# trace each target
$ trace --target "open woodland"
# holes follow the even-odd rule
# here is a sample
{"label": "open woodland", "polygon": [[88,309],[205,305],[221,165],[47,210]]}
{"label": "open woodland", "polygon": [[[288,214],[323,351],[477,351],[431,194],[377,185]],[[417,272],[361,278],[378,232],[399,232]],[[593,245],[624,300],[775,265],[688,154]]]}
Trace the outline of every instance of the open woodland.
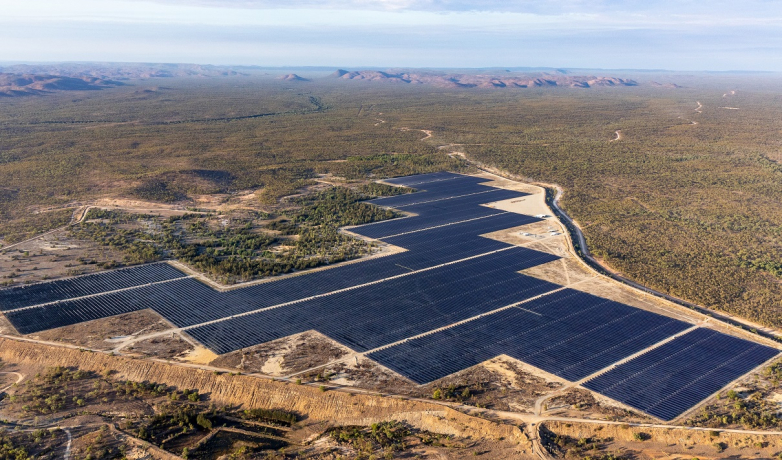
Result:
{"label": "open woodland", "polygon": [[[120,265],[165,257],[196,258],[208,253],[210,239],[235,237],[233,253],[225,246],[211,247],[216,257],[198,259],[211,274],[246,279],[275,273],[261,259],[268,246],[286,236],[319,235],[337,240],[335,226],[390,217],[364,213],[352,193],[375,196],[385,191],[357,189],[368,179],[442,170],[469,171],[470,166],[451,152],[462,152],[471,160],[534,181],[563,187],[562,207],[582,225],[591,252],[609,267],[638,282],[685,299],[769,325],[782,326],[782,93],[774,89],[774,76],[681,76],[683,88],[639,87],[457,90],[352,81],[289,82],[257,77],[136,80],[124,86],[85,93],[75,92],[3,100],[0,106],[0,237],[6,245],[69,222],[74,208],[106,197],[180,204],[196,211],[206,195],[243,212],[228,235],[217,235],[214,219],[170,220],[172,245],[156,244],[147,258],[119,260]],[[72,231],[96,242],[105,237],[96,226],[128,218],[98,214]],[[333,204],[349,210],[319,227],[308,216],[333,216]],[[343,252],[319,254],[311,244],[303,257],[327,262]],[[339,240],[349,259],[368,250]],[[220,261],[230,257],[248,262],[243,266],[221,270]],[[356,190],[323,192],[323,181]]]}

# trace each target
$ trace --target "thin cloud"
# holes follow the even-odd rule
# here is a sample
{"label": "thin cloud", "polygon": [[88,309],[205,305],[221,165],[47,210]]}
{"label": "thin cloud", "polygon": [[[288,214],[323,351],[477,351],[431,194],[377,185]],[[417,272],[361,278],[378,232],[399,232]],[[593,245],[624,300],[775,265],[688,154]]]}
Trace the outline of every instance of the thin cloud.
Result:
{"label": "thin cloud", "polygon": [[699,14],[716,15],[748,15],[754,17],[781,17],[779,6],[775,1],[763,0],[746,0],[739,2],[728,0],[556,0],[325,0],[287,0],[283,2],[276,0],[152,0],[159,3],[227,8],[254,9],[319,9],[399,11],[456,12],[505,12],[553,15],[579,13],[587,14],[613,12],[620,13],[645,13],[655,15]]}
{"label": "thin cloud", "polygon": [[310,0],[79,0],[37,0],[33,2],[13,2],[0,14],[0,42],[20,44],[0,51],[0,60],[92,60],[282,65],[337,65],[473,67],[505,66],[590,67],[782,70],[778,49],[782,49],[782,12],[773,2],[754,0],[739,2],[680,0],[573,0],[550,1],[446,0],[341,0],[315,2]]}
{"label": "thin cloud", "polygon": [[260,9],[332,9],[351,10],[360,9],[386,11],[466,12],[470,11],[489,12],[514,12],[540,14],[559,14],[575,12],[590,12],[606,10],[610,8],[610,0],[564,0],[560,1],[540,0],[518,0],[514,1],[488,0],[477,1],[473,0],[337,0],[327,1],[305,0],[288,0],[283,3],[276,0],[154,0],[161,3],[229,8]]}

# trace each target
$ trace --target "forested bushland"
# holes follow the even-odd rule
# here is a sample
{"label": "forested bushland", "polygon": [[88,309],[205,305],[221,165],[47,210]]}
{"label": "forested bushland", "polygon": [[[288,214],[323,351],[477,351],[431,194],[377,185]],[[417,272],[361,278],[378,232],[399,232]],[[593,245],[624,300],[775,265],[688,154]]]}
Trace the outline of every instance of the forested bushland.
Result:
{"label": "forested bushland", "polygon": [[371,253],[375,245],[339,232],[340,227],[367,223],[398,217],[396,212],[361,202],[362,200],[388,192],[396,194],[407,189],[376,184],[356,188],[372,190],[371,196],[345,187],[332,187],[295,198],[295,205],[276,215],[246,211],[223,215],[200,214],[190,213],[165,219],[158,216],[134,214],[113,210],[91,209],[83,222],[71,228],[71,236],[82,239],[89,239],[123,252],[123,261],[108,261],[108,265],[149,263],[167,258],[179,260],[212,277],[229,284],[288,273],[357,258]]}
{"label": "forested bushland", "polygon": [[[200,194],[227,193],[248,189],[260,189],[263,203],[272,204],[279,198],[296,192],[319,175],[333,169],[351,179],[381,177],[464,167],[463,163],[437,151],[435,147],[419,142],[419,132],[402,132],[385,123],[371,130],[374,119],[355,116],[358,110],[332,89],[330,97],[296,91],[277,81],[215,80],[210,84],[182,81],[172,87],[149,90],[131,86],[100,94],[85,94],[83,99],[73,99],[73,94],[57,94],[44,98],[22,98],[5,101],[0,113],[0,235],[6,242],[20,239],[10,224],[21,219],[32,220],[30,212],[42,206],[62,206],[100,196],[112,195],[169,202]],[[254,118],[245,118],[254,114],[265,115]]]}
{"label": "forested bushland", "polygon": [[[535,181],[560,184],[565,190],[562,206],[582,225],[592,252],[606,264],[642,284],[715,308],[782,327],[782,171],[779,134],[782,129],[782,93],[761,79],[706,77],[688,80],[690,88],[625,88],[490,90],[451,90],[354,82],[293,83],[253,80],[166,81],[167,87],[144,91],[149,81],[73,99],[73,94],[13,100],[0,108],[0,223],[0,233],[7,239],[18,238],[11,229],[37,206],[62,206],[110,194],[164,201],[187,200],[195,195],[257,189],[262,206],[276,203],[280,197],[296,193],[322,175],[344,182],[445,169],[465,171],[465,164],[446,155],[450,151],[464,151],[470,158]],[[426,141],[417,129],[433,130],[433,136]],[[623,139],[611,143],[615,130],[622,130]],[[701,101],[702,113],[693,111]]]}

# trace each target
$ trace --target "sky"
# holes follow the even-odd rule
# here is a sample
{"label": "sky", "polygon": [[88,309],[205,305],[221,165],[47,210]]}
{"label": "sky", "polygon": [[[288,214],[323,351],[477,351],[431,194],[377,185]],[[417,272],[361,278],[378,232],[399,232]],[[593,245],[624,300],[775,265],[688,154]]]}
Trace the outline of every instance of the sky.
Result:
{"label": "sky", "polygon": [[782,2],[776,0],[387,0],[53,0],[0,0],[0,62],[100,61],[105,62],[165,62],[282,67],[287,66],[382,67],[541,67],[631,69],[782,71]]}

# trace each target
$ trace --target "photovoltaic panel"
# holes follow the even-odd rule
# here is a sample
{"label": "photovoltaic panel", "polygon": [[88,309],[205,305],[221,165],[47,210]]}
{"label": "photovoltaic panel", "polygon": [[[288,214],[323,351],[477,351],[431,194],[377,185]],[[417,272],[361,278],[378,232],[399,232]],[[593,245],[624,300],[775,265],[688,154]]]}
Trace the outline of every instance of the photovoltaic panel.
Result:
{"label": "photovoltaic panel", "polygon": [[[147,286],[142,286],[132,290],[108,293],[102,295],[66,300],[37,307],[5,312],[6,316],[18,331],[23,334],[27,334],[88,321],[159,306],[164,302],[172,302],[168,294],[172,287],[164,283]],[[180,283],[190,281],[189,277],[184,279],[171,281],[170,283]]]}
{"label": "photovoltaic panel", "polygon": [[[509,247],[505,243],[483,238],[466,245],[462,240],[420,251],[411,251],[337,267],[327,270],[309,273],[221,293],[194,279],[190,278],[169,282],[159,286],[141,287],[128,291],[73,300],[64,300],[51,305],[9,314],[8,318],[20,332],[29,333],[138,310],[144,308],[152,308],[179,327],[183,327],[327,293],[408,273],[417,270]],[[556,256],[523,249],[524,264],[530,266],[555,260]]]}
{"label": "photovoltaic panel", "polygon": [[[365,236],[378,239],[404,233],[426,229],[489,216],[502,214],[506,211],[479,205],[482,200],[475,199],[476,195],[414,206],[405,209],[418,216],[398,218],[351,228],[352,232]],[[503,193],[499,195],[491,193],[476,196],[489,198],[494,197],[505,199],[508,195]]]}
{"label": "photovoltaic panel", "polygon": [[182,278],[187,275],[167,264],[157,263],[103,272],[60,280],[40,283],[0,290],[0,310],[4,311],[61,300],[68,299],[142,285],[153,282]]}
{"label": "photovoltaic panel", "polygon": [[426,383],[500,355],[505,354],[572,381],[577,381],[619,360],[690,327],[687,323],[574,290],[564,289],[511,308],[464,323],[460,325],[399,344],[370,354],[371,358],[418,383]]}
{"label": "photovoltaic panel", "polygon": [[607,372],[584,383],[585,387],[664,420],[672,420],[733,381],[777,355],[779,351],[773,348],[721,333],[710,329],[698,328],[614,368]]}
{"label": "photovoltaic panel", "polygon": [[[417,192],[395,196],[377,198],[367,202],[382,206],[400,208],[404,209],[412,205],[452,199],[459,197],[477,195],[502,190],[485,185],[480,185],[486,180],[466,177],[465,178],[431,183],[432,184],[423,184],[424,188],[418,189]],[[513,192],[518,196],[523,196],[527,194],[521,192]],[[488,202],[493,201],[490,199],[483,202]]]}

